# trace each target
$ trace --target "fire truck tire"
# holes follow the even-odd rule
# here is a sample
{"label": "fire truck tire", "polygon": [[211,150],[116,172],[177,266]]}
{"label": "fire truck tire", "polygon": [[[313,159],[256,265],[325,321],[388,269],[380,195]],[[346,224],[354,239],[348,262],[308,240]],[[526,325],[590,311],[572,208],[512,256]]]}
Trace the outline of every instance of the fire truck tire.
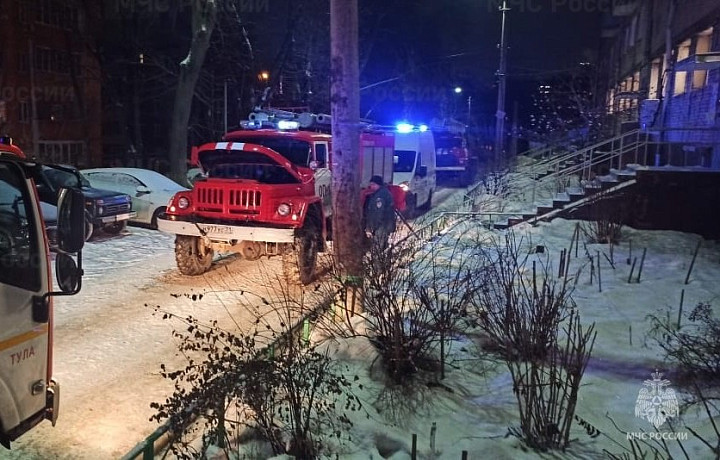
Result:
{"label": "fire truck tire", "polygon": [[307,223],[298,233],[295,239],[294,250],[291,256],[297,271],[300,283],[306,285],[312,282],[315,277],[315,271],[319,246],[318,245],[318,230],[314,224]]}
{"label": "fire truck tire", "polygon": [[176,235],[175,249],[176,263],[180,272],[184,275],[191,276],[197,276],[206,272],[211,267],[214,251],[210,248],[204,247],[200,238],[194,236]]}

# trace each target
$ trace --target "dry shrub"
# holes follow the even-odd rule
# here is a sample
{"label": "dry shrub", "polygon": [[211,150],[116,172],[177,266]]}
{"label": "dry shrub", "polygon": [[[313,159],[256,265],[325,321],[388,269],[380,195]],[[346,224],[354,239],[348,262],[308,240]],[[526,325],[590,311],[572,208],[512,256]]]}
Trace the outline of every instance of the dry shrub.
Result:
{"label": "dry shrub", "polygon": [[474,301],[474,312],[477,316],[479,327],[487,334],[505,362],[511,374],[520,414],[520,430],[511,430],[530,447],[541,451],[567,447],[570,441],[570,428],[573,421],[580,383],[593,346],[595,337],[594,326],[583,328],[571,297],[572,283],[566,275],[556,280],[547,261],[539,266],[535,261],[529,264],[529,251],[522,250],[522,242],[511,232],[506,234],[504,245],[497,244],[492,251],[485,250],[487,263],[483,273],[484,287]]}

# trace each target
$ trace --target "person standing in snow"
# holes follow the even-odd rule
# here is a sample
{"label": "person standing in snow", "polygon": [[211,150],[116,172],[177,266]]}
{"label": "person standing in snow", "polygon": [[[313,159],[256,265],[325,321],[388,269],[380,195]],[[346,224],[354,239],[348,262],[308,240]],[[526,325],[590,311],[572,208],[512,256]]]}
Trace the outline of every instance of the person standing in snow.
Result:
{"label": "person standing in snow", "polygon": [[391,193],[385,185],[382,176],[375,175],[370,180],[369,187],[370,193],[365,200],[363,218],[365,231],[369,236],[373,245],[383,250],[387,247],[389,235],[396,230],[396,219],[393,200]]}

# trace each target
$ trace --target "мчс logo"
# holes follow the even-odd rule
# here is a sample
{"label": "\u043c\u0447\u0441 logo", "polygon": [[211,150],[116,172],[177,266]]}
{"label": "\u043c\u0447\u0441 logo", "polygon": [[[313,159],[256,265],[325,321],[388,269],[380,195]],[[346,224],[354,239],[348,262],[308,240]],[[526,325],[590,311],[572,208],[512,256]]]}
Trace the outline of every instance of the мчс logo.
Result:
{"label": "\u043c\u0447\u0441 logo", "polygon": [[679,407],[677,398],[674,390],[669,387],[670,381],[666,379],[662,379],[662,374],[657,371],[651,374],[653,380],[644,380],[644,387],[640,389],[636,402],[635,409],[635,416],[640,418],[645,419],[655,426],[656,429],[663,425],[668,418],[676,417],[679,413]]}

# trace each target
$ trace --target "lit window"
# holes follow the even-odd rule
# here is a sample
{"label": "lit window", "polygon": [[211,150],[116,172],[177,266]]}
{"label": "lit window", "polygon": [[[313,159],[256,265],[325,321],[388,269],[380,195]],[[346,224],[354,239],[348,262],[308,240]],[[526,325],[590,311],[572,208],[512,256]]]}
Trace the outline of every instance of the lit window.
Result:
{"label": "lit window", "polygon": [[[674,95],[680,95],[686,93],[687,71],[681,71],[679,72],[675,72],[675,76]],[[679,45],[677,52],[676,62],[679,62],[688,57],[689,57],[691,41],[688,39]]]}
{"label": "lit window", "polygon": [[[710,51],[711,47],[712,29],[711,28],[701,33],[697,38],[695,53],[696,54],[706,53]],[[693,73],[692,88],[696,89],[705,87],[707,83],[707,70],[695,70]]]}

